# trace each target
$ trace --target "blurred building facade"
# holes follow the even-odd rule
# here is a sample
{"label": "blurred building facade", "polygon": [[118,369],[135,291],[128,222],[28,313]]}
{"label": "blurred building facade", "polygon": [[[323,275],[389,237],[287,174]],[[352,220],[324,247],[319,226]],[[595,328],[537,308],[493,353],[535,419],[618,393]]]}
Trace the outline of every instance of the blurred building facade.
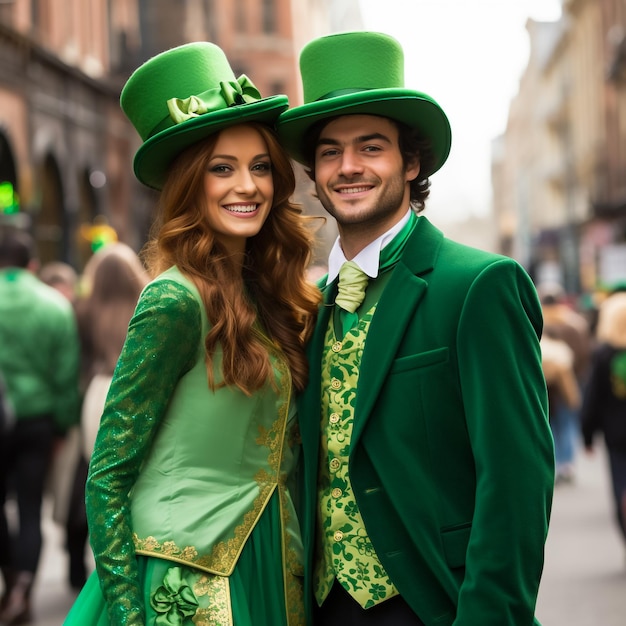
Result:
{"label": "blurred building facade", "polygon": [[498,224],[500,251],[520,259],[530,270],[536,281],[553,280],[561,282],[570,293],[591,292],[600,287],[626,280],[626,0],[562,0],[562,18],[555,22],[527,21],[531,47],[529,62],[521,79],[518,94],[511,103],[506,131],[492,144],[492,181],[495,218]]}
{"label": "blurred building facade", "polygon": [[[132,158],[141,141],[119,108],[119,94],[123,83],[138,65],[160,51],[189,41],[210,40],[224,48],[236,75],[248,73],[263,94],[286,93],[294,105],[302,102],[298,65],[299,50],[310,38],[336,31],[363,28],[357,0],[127,0],[1,0],[0,5],[0,219],[5,223],[15,222],[34,232],[42,262],[64,260],[80,270],[92,252],[86,234],[92,224],[109,223],[121,240],[138,249],[145,243],[154,213],[156,194],[139,184],[132,174]],[[305,173],[297,168],[299,183],[296,198],[309,214],[322,214]],[[324,258],[336,231],[330,221],[319,233],[318,259]]]}

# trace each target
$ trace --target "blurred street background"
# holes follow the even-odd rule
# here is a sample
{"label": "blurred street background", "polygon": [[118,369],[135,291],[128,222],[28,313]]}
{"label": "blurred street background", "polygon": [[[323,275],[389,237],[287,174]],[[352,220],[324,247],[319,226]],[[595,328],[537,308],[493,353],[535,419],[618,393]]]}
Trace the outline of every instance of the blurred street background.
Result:
{"label": "blurred street background", "polygon": [[[0,0],[0,227],[19,227],[34,235],[42,265],[62,261],[80,275],[99,248],[118,240],[139,252],[152,224],[157,196],[133,177],[133,157],[141,141],[119,107],[120,88],[136,66],[158,52],[189,41],[210,40],[223,47],[236,73],[250,76],[263,95],[286,93],[294,106],[302,103],[297,56],[306,42],[320,35],[347,30],[384,30],[397,37],[405,47],[406,85],[432,95],[448,113],[453,130],[452,152],[445,168],[436,174],[425,215],[450,238],[519,260],[536,284],[558,284],[564,303],[583,314],[594,333],[597,309],[613,290],[626,290],[626,0],[410,0],[176,0]],[[593,458],[577,452],[575,481],[557,485],[537,615],[544,626],[624,626],[626,622],[626,554],[613,520],[606,457],[600,448]],[[34,591],[35,626],[59,626],[75,597],[67,580],[68,565],[60,528],[52,521],[52,500],[45,501],[44,552]],[[324,215],[304,171],[296,165],[298,185],[294,199],[308,215]],[[313,262],[323,268],[337,231],[332,218],[319,231]],[[416,19],[407,19],[407,5],[414,8]],[[522,43],[523,57],[512,55]]]}
{"label": "blurred street background", "polygon": [[[537,616],[543,626],[623,626],[626,622],[626,555],[615,527],[611,511],[606,460],[603,449],[599,448],[592,458],[581,452],[577,460],[577,473],[574,483],[558,485],[555,491],[552,521],[546,551],[546,563],[538,601]],[[49,518],[50,502],[48,502],[45,526],[45,545],[42,565],[34,593],[35,626],[60,626],[75,597],[67,582],[67,560],[59,530]]]}
{"label": "blurred street background", "polygon": [[[138,250],[145,243],[154,213],[156,193],[134,180],[132,158],[141,141],[119,107],[120,88],[134,69],[157,52],[191,41],[210,40],[224,49],[236,75],[248,74],[264,96],[284,92],[293,106],[303,103],[298,61],[301,48],[316,36],[350,30],[381,30],[395,36],[405,48],[405,85],[437,99],[450,118],[454,140],[447,164],[434,177],[426,215],[451,238],[518,259],[537,283],[549,280],[561,283],[573,302],[588,310],[613,283],[626,279],[626,120],[626,0],[519,0],[468,2],[464,0],[411,0],[416,19],[407,19],[405,0],[179,0],[66,0],[59,11],[55,0],[0,0],[0,223],[15,223],[33,232],[43,263],[63,260],[81,272],[95,245],[112,236]],[[325,215],[301,166],[296,166],[298,185],[295,198],[309,215]],[[333,219],[319,229],[314,261],[323,264],[337,232]]]}

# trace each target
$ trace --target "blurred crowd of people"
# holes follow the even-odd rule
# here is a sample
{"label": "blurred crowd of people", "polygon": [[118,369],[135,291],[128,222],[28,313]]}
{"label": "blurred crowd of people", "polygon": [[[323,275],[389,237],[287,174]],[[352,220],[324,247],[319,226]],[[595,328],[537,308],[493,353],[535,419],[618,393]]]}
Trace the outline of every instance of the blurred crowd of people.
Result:
{"label": "blurred crowd of people", "polygon": [[576,456],[579,448],[588,454],[594,454],[594,448],[602,438],[606,447],[616,522],[626,545],[626,286],[620,285],[599,294],[597,305],[590,309],[579,309],[559,284],[547,283],[538,285],[544,320],[544,328],[541,343],[543,368],[548,390],[550,423],[555,444],[556,484],[572,483],[576,475]]}
{"label": "blurred crowd of people", "polygon": [[[89,460],[110,380],[125,338],[128,325],[141,291],[148,281],[148,275],[137,253],[125,243],[112,242],[95,250],[80,274],[70,265],[59,261],[39,266],[33,239],[26,232],[4,228],[0,233],[0,426],[2,433],[0,440],[0,562],[4,584],[0,604],[0,625],[27,623],[31,617],[31,593],[39,566],[43,542],[41,520],[44,495],[49,492],[53,498],[53,520],[63,529],[68,559],[67,582],[75,591],[81,590],[89,573],[86,556],[88,532],[84,500],[84,489]],[[5,504],[9,499],[15,503],[15,516]]]}

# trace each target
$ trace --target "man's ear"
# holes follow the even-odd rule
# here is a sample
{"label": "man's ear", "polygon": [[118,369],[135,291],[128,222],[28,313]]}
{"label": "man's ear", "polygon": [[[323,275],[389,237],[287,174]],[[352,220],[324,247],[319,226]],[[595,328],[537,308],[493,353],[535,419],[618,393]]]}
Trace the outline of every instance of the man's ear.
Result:
{"label": "man's ear", "polygon": [[408,162],[406,167],[405,178],[406,182],[410,182],[416,179],[420,172],[421,168],[419,159],[417,156],[413,156]]}

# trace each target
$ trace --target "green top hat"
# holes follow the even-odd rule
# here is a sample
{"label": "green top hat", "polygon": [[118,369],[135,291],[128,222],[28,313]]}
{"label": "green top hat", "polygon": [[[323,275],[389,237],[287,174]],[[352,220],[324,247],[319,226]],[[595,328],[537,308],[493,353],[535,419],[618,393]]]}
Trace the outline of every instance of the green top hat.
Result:
{"label": "green top hat", "polygon": [[279,115],[288,108],[288,96],[278,95],[263,99],[253,83],[244,75],[236,78],[223,51],[216,45],[206,42],[197,42],[176,47],[155,56],[139,67],[130,77],[122,90],[120,100],[122,109],[138,132],[143,141],[134,158],[134,172],[139,181],[155,189],[161,189],[167,169],[172,161],[183,149],[217,131],[235,124],[252,121],[274,125]]}
{"label": "green top hat", "polygon": [[364,114],[384,116],[401,122],[417,130],[423,138],[430,140],[434,155],[434,165],[425,175],[430,176],[443,165],[449,154],[451,142],[450,124],[443,110],[430,96],[404,87],[404,56],[400,44],[393,38],[382,33],[366,32],[350,32],[321,37],[307,44],[300,55],[300,65],[304,94],[304,104],[293,108],[281,115],[278,122],[278,131],[284,145],[295,160],[305,164],[307,159],[303,151],[305,134],[317,121],[341,115]]}

